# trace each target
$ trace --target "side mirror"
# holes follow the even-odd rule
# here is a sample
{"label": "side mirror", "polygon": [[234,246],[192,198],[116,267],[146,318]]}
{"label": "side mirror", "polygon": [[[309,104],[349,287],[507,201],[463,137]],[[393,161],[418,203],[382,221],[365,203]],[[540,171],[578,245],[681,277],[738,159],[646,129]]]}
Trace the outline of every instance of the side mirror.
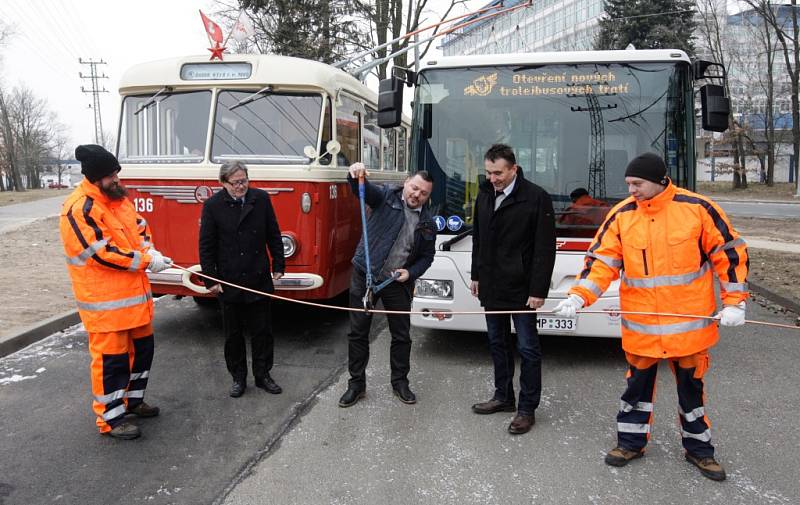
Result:
{"label": "side mirror", "polygon": [[722,132],[728,129],[729,124],[730,104],[729,98],[724,96],[724,87],[720,85],[710,84],[706,84],[700,88],[701,102],[701,116],[702,128],[709,131],[718,132]]}
{"label": "side mirror", "polygon": [[305,156],[309,158],[311,164],[312,163],[317,162],[321,158],[327,155],[336,156],[341,150],[341,145],[338,141],[334,140],[329,140],[326,145],[326,153],[318,154],[316,150],[312,145],[308,145],[303,148],[303,152]]}
{"label": "side mirror", "polygon": [[382,128],[392,128],[401,125],[403,93],[403,80],[393,76],[380,81],[379,85],[378,108],[378,125]]}

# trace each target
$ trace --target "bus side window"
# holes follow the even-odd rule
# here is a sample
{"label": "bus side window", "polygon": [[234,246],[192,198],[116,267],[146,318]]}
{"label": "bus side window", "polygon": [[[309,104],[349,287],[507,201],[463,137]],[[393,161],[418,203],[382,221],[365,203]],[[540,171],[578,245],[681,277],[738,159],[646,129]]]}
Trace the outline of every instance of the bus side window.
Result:
{"label": "bus side window", "polygon": [[396,133],[394,129],[382,129],[382,136],[383,160],[383,170],[395,171],[397,170],[396,161],[396,149],[395,145],[396,137]]}
{"label": "bus side window", "polygon": [[336,112],[336,135],[341,147],[340,153],[337,157],[337,164],[346,168],[351,164],[360,161],[360,142],[361,114],[357,109],[361,109],[356,102],[349,98],[345,97],[341,97]]}
{"label": "bus side window", "polygon": [[[325,99],[325,112],[322,127],[321,144],[316,151],[319,153],[325,153],[327,148],[327,143],[332,139],[331,130],[332,113],[331,112],[331,100],[328,98]],[[331,161],[331,154],[324,154],[319,160],[320,165],[329,165]]]}
{"label": "bus side window", "polygon": [[363,132],[363,154],[362,161],[368,169],[378,170],[381,169],[380,159],[381,131],[377,123],[377,111],[369,107],[365,107],[365,116]]}
{"label": "bus side window", "polygon": [[397,132],[397,163],[398,171],[407,172],[408,168],[406,156],[407,144],[407,132],[405,128],[401,126]]}

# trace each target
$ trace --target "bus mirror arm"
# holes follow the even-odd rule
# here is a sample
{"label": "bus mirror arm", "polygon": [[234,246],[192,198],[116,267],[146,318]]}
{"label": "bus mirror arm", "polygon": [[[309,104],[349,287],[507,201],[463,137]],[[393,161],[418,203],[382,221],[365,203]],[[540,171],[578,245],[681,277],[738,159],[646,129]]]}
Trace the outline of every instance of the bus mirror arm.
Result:
{"label": "bus mirror arm", "polygon": [[315,163],[322,157],[327,155],[336,156],[341,150],[341,144],[336,140],[329,140],[326,145],[326,153],[318,154],[316,150],[313,146],[309,145],[305,146],[303,150],[304,155],[309,158],[310,164]]}
{"label": "bus mirror arm", "polygon": [[452,246],[453,245],[459,242],[468,236],[472,234],[472,227],[451,238],[444,242],[440,246],[440,250],[445,251],[450,251]]}

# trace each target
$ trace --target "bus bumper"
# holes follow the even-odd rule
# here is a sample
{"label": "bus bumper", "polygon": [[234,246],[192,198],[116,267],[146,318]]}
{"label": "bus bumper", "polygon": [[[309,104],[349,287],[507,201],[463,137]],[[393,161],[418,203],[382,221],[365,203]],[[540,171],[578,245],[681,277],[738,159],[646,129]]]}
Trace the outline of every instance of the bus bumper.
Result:
{"label": "bus bumper", "polygon": [[[148,272],[148,277],[155,293],[164,294],[183,294],[187,295],[208,294],[207,290],[198,276],[194,276],[184,270],[170,268],[158,273]],[[324,280],[320,275],[309,273],[286,273],[282,278],[273,281],[276,290],[308,291],[322,287]],[[199,265],[195,265],[191,270],[199,271]]]}

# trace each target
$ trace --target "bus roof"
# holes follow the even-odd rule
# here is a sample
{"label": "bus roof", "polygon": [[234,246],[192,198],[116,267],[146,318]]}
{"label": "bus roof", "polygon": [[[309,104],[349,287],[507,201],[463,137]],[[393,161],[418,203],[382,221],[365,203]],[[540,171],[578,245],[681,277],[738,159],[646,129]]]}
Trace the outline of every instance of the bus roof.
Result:
{"label": "bus roof", "polygon": [[556,64],[613,63],[683,61],[690,64],[690,58],[682,50],[629,50],[583,51],[543,52],[449,56],[424,61],[421,70],[432,68],[454,68],[480,66]]}
{"label": "bus roof", "polygon": [[[176,89],[188,89],[207,88],[212,86],[261,88],[268,85],[303,88],[314,87],[322,88],[334,96],[341,88],[375,102],[378,95],[355,78],[343,71],[326,64],[310,60],[285,56],[255,54],[226,54],[227,60],[220,62],[210,62],[207,55],[170,58],[137,64],[126,71],[121,78],[119,92],[125,94],[155,90],[165,86],[170,86]],[[227,65],[239,63],[250,63],[252,71],[249,78],[205,79],[182,79],[181,70],[186,63],[223,68]]]}

